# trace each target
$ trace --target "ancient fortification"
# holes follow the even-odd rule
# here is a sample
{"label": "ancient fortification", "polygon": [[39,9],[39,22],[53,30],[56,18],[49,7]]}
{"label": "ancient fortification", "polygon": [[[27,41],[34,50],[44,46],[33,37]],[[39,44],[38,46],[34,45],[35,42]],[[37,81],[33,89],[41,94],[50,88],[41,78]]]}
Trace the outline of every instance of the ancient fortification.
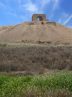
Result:
{"label": "ancient fortification", "polygon": [[47,19],[45,14],[33,14],[32,17],[32,21],[33,22],[27,23],[31,25],[38,24],[51,24],[56,25],[56,23],[55,22],[51,22]]}
{"label": "ancient fortification", "polygon": [[26,22],[13,26],[8,26],[0,27],[0,42],[8,42],[6,43],[10,42],[21,43],[19,42],[24,43],[41,43],[39,42],[44,43],[51,43],[55,44],[59,43],[57,44],[62,43],[72,43],[72,29],[67,28],[62,25],[55,22],[51,21],[48,19],[47,18],[45,14],[33,14],[32,17],[32,21],[28,22]]}
{"label": "ancient fortification", "polygon": [[48,21],[46,19],[46,15],[44,14],[33,14],[32,19],[32,21]]}

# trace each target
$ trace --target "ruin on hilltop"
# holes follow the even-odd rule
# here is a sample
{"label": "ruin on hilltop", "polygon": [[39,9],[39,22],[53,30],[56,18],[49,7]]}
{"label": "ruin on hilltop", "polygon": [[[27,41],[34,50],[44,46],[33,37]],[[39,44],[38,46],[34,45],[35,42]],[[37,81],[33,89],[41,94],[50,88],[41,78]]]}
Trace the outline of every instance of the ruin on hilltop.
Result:
{"label": "ruin on hilltop", "polygon": [[38,24],[43,24],[41,25],[46,24],[52,24],[56,25],[56,22],[50,22],[47,18],[45,14],[33,14],[32,17],[32,22],[28,23],[31,25]]}
{"label": "ruin on hilltop", "polygon": [[32,21],[47,21],[46,16],[45,14],[33,14],[32,19]]}

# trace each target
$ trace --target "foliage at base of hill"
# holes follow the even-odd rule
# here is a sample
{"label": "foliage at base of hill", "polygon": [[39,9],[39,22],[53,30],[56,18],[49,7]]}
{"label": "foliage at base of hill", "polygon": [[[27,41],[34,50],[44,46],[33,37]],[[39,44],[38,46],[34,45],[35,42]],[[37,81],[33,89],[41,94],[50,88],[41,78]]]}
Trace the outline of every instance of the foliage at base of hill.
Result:
{"label": "foliage at base of hill", "polygon": [[28,76],[16,76],[4,75],[0,75],[0,97],[72,97],[72,72],[57,72],[59,73],[49,74],[51,75],[46,74],[42,75]]}

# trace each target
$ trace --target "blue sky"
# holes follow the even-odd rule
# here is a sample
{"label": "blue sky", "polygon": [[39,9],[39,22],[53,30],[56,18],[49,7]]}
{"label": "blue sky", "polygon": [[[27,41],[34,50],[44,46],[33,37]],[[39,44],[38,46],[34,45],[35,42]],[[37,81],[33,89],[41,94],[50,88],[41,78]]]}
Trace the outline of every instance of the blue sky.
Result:
{"label": "blue sky", "polygon": [[55,21],[69,27],[72,27],[72,0],[0,0],[0,25],[12,25],[27,21],[31,21],[32,14],[38,13],[45,14],[47,15],[47,19],[49,19],[51,21]]}

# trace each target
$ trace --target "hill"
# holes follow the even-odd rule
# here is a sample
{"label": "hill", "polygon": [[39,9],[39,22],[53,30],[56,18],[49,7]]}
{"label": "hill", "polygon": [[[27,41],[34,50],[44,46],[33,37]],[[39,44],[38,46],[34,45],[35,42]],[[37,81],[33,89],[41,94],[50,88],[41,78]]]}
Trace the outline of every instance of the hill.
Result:
{"label": "hill", "polygon": [[[67,69],[68,70],[72,70],[72,29],[67,28],[62,25],[58,24],[59,23],[51,22],[46,20],[46,16],[41,14],[37,14],[32,16],[32,22],[28,22],[19,24],[14,26],[6,26],[0,27],[0,71],[2,72],[4,71],[9,72],[13,71],[15,72],[17,71],[21,73],[22,71],[25,74],[36,74],[48,72],[48,70],[58,69],[59,70]],[[37,20],[38,17],[38,22]]]}
{"label": "hill", "polygon": [[47,24],[35,23],[35,24],[32,22],[28,23],[24,23],[13,26],[0,27],[0,42],[39,42],[37,41],[45,42],[60,43],[72,43],[72,29],[67,28],[61,25],[56,23],[57,24],[55,24],[51,22],[45,23]]}

